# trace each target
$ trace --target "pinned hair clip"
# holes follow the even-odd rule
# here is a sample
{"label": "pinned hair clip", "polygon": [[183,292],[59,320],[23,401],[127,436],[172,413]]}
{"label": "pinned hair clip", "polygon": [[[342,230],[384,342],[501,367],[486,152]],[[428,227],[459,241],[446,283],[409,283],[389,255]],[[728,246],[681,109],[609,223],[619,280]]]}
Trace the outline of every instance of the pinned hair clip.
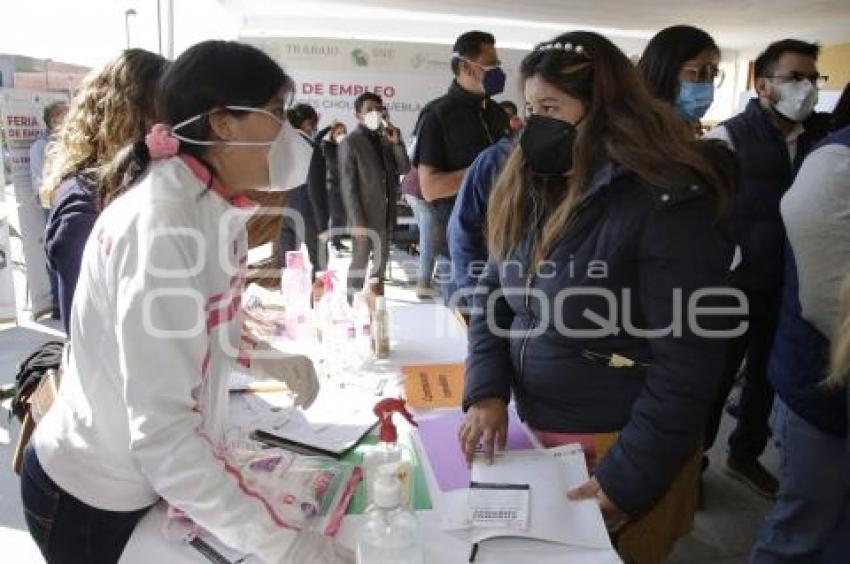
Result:
{"label": "pinned hair clip", "polygon": [[541,52],[545,52],[554,50],[569,53],[573,53],[589,58],[590,57],[582,45],[574,45],[571,43],[554,42],[550,43],[545,43],[538,46],[534,51]]}
{"label": "pinned hair clip", "polygon": [[179,140],[172,136],[170,127],[162,122],[154,125],[149,133],[145,136],[145,141],[151,160],[157,160],[171,157],[177,154],[179,150],[180,144]]}

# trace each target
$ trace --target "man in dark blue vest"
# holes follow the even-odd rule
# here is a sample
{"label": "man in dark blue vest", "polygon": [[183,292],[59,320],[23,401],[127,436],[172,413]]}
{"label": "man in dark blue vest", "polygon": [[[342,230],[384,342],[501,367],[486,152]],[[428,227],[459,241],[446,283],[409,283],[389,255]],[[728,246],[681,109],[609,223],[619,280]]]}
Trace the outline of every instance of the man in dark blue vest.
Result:
{"label": "man in dark blue vest", "polygon": [[773,402],[773,390],[767,378],[767,364],[777,323],[782,288],[784,233],[779,204],[783,195],[791,185],[800,164],[810,150],[828,132],[828,114],[814,114],[819,89],[827,78],[819,75],[816,67],[819,45],[787,38],[772,44],[756,59],[754,67],[756,98],[751,99],[743,112],[715,128],[708,136],[726,141],[735,152],[739,173],[738,187],[730,212],[732,226],[737,246],[732,268],[735,284],[746,294],[749,304],[748,333],[730,345],[724,385],[707,432],[706,446],[710,446],[716,436],[723,404],[745,357],[746,363],[744,382],[738,410],[738,424],[729,439],[729,453],[726,469],[730,475],[741,480],[765,497],[774,498],[778,488],[777,480],[758,462],[769,437],[768,420]]}

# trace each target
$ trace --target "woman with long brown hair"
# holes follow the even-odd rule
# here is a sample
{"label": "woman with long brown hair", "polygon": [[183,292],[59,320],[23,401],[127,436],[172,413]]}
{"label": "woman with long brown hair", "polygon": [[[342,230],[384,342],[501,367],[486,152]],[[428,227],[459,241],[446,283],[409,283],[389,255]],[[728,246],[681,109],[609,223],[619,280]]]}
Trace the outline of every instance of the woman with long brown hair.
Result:
{"label": "woman with long brown hair", "polygon": [[156,85],[168,62],[163,57],[141,49],[128,49],[89,75],[75,99],[48,157],[48,170],[41,194],[43,204],[51,209],[46,228],[45,244],[49,263],[57,273],[60,317],[67,333],[72,300],[79,272],[83,249],[98,214],[119,195],[126,171],[125,167],[112,165],[113,160],[122,148],[144,134],[156,120]]}
{"label": "woman with long brown hair", "polygon": [[609,528],[617,533],[618,548],[628,562],[661,562],[677,538],[690,530],[696,501],[701,431],[723,364],[725,339],[716,332],[729,329],[728,317],[702,317],[696,307],[717,303],[696,292],[724,286],[733,250],[724,234],[721,211],[730,191],[730,173],[714,164],[727,153],[716,145],[694,141],[692,132],[668,105],[654,99],[625,55],[606,38],[591,32],[570,32],[538,46],[520,65],[531,117],[490,198],[487,236],[492,261],[478,288],[470,330],[470,349],[463,406],[468,415],[458,435],[470,460],[482,439],[487,457],[506,440],[507,404],[514,397],[520,416],[547,446],[577,441],[584,445],[594,479],[569,494],[573,498],[597,498]]}

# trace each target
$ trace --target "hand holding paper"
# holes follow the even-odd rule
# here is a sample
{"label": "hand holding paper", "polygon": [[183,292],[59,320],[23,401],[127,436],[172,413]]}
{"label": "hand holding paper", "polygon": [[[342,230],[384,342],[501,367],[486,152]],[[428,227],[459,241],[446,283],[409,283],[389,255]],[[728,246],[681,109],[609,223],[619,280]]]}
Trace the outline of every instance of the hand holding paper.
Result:
{"label": "hand holding paper", "polygon": [[628,521],[628,516],[616,506],[607,496],[596,479],[592,478],[580,486],[573,489],[568,492],[568,499],[575,501],[587,499],[597,499],[607,528],[610,532],[615,532],[624,526]]}

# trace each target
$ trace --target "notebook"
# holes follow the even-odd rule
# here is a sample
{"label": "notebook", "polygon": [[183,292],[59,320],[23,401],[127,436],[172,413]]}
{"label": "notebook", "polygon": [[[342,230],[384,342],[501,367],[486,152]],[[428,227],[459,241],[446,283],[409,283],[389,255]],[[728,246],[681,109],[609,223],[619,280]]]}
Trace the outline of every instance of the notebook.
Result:
{"label": "notebook", "polygon": [[377,419],[372,410],[375,400],[374,394],[361,393],[350,390],[341,390],[328,387],[320,393],[315,403],[305,410],[295,407],[289,407],[282,410],[269,405],[269,418],[258,424],[254,435],[257,440],[304,455],[323,455],[339,459],[359,442],[377,423]]}
{"label": "notebook", "polygon": [[[425,456],[428,460],[439,488],[444,492],[469,487],[471,474],[458,440],[458,430],[466,415],[459,411],[436,417],[419,421],[418,434]],[[509,420],[506,450],[521,450],[534,448],[525,428],[513,408],[508,408]]]}
{"label": "notebook", "polygon": [[[581,445],[574,444],[545,450],[511,451],[498,456],[492,465],[479,460],[473,464],[472,483],[483,485],[486,489],[472,487],[466,492],[453,492],[448,499],[448,507],[444,514],[443,529],[453,535],[472,543],[503,537],[531,539],[586,549],[611,550],[611,543],[596,499],[573,501],[567,500],[566,491],[587,481],[588,473]],[[496,514],[491,523],[476,518],[481,513],[492,512]],[[507,513],[507,525],[499,521]],[[514,512],[520,519],[514,519]]]}

